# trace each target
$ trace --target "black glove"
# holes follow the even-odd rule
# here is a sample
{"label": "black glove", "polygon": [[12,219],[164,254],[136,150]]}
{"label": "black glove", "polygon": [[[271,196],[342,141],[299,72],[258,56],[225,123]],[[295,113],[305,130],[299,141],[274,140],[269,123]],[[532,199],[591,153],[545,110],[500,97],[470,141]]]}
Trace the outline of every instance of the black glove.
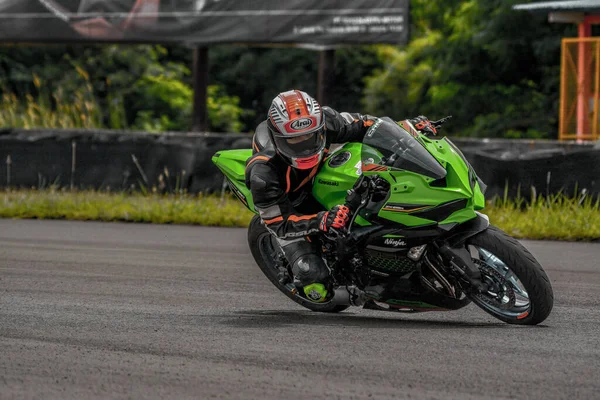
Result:
{"label": "black glove", "polygon": [[432,135],[437,135],[437,130],[436,128],[427,117],[423,116],[419,116],[415,118],[409,119],[409,122],[418,130],[423,132],[426,136]]}
{"label": "black glove", "polygon": [[330,211],[324,213],[322,217],[320,222],[319,229],[324,232],[329,232],[331,228],[339,231],[343,231],[347,230],[347,224],[350,218],[350,212],[349,208],[343,205],[338,205],[333,207]]}

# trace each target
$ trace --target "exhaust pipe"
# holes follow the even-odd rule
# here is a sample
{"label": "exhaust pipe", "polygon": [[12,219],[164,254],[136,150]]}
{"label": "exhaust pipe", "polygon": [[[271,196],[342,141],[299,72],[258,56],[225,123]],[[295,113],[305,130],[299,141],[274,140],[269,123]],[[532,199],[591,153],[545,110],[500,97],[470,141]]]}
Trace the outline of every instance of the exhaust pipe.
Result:
{"label": "exhaust pipe", "polygon": [[350,306],[362,306],[366,301],[364,292],[355,286],[339,287],[334,290],[334,296],[330,302],[335,305]]}

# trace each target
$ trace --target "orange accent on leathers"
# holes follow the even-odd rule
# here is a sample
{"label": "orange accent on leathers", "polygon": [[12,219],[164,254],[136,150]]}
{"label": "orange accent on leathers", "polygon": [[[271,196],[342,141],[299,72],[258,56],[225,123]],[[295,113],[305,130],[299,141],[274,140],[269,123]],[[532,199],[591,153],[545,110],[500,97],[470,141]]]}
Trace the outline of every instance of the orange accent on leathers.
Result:
{"label": "orange accent on leathers", "polygon": [[260,160],[269,161],[270,159],[269,157],[263,156],[256,156],[247,164],[246,169],[247,170],[250,165],[254,162],[258,160]]}
{"label": "orange accent on leathers", "polygon": [[291,188],[291,186],[290,177],[291,167],[288,167],[286,175],[286,185],[287,183],[286,193],[290,193],[289,192]]}
{"label": "orange accent on leathers", "polygon": [[292,215],[287,219],[292,222],[297,222],[305,220],[313,219],[313,218],[317,217],[318,214],[313,214],[315,215],[310,215],[298,216]]}
{"label": "orange accent on leathers", "polygon": [[315,176],[318,170],[319,166],[319,164],[317,164],[310,173],[309,176],[304,179],[294,191],[295,192],[299,190],[301,188]]}
{"label": "orange accent on leathers", "polygon": [[270,220],[264,220],[265,224],[269,225],[274,223],[283,221],[283,217],[281,216],[274,218]]}

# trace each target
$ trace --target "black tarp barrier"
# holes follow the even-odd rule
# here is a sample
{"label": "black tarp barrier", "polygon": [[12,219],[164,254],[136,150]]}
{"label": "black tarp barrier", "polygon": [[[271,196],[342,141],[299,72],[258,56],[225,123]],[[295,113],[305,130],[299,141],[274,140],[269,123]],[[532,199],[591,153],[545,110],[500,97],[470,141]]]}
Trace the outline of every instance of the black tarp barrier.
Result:
{"label": "black tarp barrier", "polygon": [[222,187],[223,177],[211,161],[211,156],[219,150],[234,148],[251,148],[250,136],[237,134],[168,134],[158,135],[129,132],[75,130],[5,130],[0,132],[0,186],[44,188],[53,185],[64,187],[73,186],[77,188],[123,190],[142,187],[168,191],[183,189],[193,192],[215,191]]}
{"label": "black tarp barrier", "polygon": [[[0,187],[4,187],[10,182],[11,187],[45,187],[54,184],[64,187],[74,186],[80,188],[123,190],[143,186],[171,192],[178,187],[194,193],[221,190],[224,177],[212,163],[211,158],[216,151],[234,148],[251,148],[250,136],[243,134],[198,134],[168,133],[159,135],[131,132],[75,130],[27,130],[15,129],[0,131]],[[570,196],[585,189],[590,195],[600,195],[600,149],[591,144],[582,144],[535,140],[496,140],[452,138],[453,142],[459,146],[478,174],[488,186],[487,199],[496,195],[503,196],[506,187],[509,197],[514,198],[519,191],[527,199],[533,186],[537,194],[554,194],[562,191]],[[75,168],[72,173],[73,159]],[[10,156],[10,165],[6,162]]]}
{"label": "black tarp barrier", "polygon": [[120,42],[179,43],[183,42],[199,45],[219,43],[265,43],[330,45],[372,43],[406,44],[408,40],[409,14],[409,0],[335,0],[329,1],[311,0],[73,0],[0,0],[0,41],[9,42]]}
{"label": "black tarp barrier", "polygon": [[509,198],[514,198],[519,195],[527,199],[531,198],[532,194],[543,195],[562,193],[571,196],[580,194],[583,190],[592,195],[600,196],[600,147],[592,143],[563,142],[548,140],[538,140],[478,139],[452,138],[454,142],[473,166],[479,176],[489,186],[485,197],[502,196],[506,193]]}

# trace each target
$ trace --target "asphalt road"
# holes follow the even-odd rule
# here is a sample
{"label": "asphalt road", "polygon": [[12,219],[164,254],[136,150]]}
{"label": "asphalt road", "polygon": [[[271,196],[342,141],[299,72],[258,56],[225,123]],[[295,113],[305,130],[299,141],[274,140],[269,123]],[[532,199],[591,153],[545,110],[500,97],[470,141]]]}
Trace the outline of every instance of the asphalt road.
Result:
{"label": "asphalt road", "polygon": [[555,290],[555,310],[541,327],[522,327],[503,324],[472,305],[458,311],[406,315],[353,309],[335,316],[307,312],[273,288],[254,263],[246,244],[245,230],[212,228],[48,221],[0,220],[0,398],[77,398],[162,398],[327,399],[378,398],[445,399],[599,399],[600,391],[600,244],[573,244],[550,242],[524,242],[544,265]]}

